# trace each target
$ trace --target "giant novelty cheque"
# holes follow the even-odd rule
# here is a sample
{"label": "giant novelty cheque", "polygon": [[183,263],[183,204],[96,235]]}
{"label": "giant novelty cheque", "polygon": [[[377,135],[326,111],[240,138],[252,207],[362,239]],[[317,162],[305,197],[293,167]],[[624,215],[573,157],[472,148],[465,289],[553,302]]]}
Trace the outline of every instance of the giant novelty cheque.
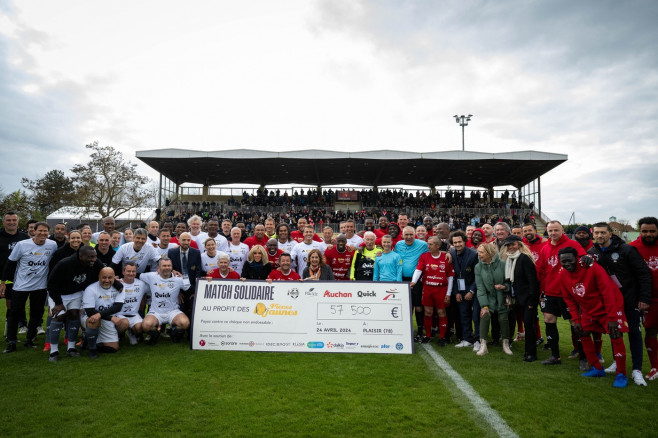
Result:
{"label": "giant novelty cheque", "polygon": [[409,287],[407,283],[383,282],[294,282],[276,281],[270,284],[263,281],[251,281],[199,280],[196,291],[192,339],[192,348],[196,350],[231,350],[254,351],[349,353],[380,353],[413,354],[412,328]]}

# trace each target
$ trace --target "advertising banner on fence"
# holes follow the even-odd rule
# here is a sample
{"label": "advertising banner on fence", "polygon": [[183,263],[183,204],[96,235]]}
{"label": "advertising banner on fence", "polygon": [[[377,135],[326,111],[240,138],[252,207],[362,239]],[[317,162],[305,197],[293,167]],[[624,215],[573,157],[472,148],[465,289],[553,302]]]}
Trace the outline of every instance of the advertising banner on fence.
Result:
{"label": "advertising banner on fence", "polygon": [[350,353],[380,353],[413,354],[413,343],[409,285],[404,283],[368,282],[292,282],[276,281],[270,284],[263,281],[213,281],[199,280],[195,300],[192,340],[192,348],[198,350],[221,350]]}

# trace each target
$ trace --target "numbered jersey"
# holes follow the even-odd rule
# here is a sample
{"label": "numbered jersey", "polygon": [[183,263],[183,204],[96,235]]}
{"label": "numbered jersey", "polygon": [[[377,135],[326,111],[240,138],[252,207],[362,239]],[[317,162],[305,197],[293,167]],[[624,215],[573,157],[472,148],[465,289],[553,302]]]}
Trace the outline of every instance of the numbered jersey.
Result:
{"label": "numbered jersey", "polygon": [[151,298],[150,312],[161,313],[167,313],[171,311],[179,309],[178,302],[178,297],[180,292],[183,287],[183,278],[173,276],[164,280],[157,272],[142,274],[140,278],[144,283]]}
{"label": "numbered jersey", "polygon": [[148,287],[139,279],[135,279],[132,284],[123,283],[123,291],[125,295],[124,303],[122,309],[116,314],[119,316],[132,316],[137,315],[144,295]]}
{"label": "numbered jersey", "polygon": [[122,291],[120,292],[112,286],[107,289],[102,288],[99,282],[95,282],[86,288],[83,293],[82,302],[82,306],[84,309],[93,308],[98,311],[102,311],[111,307],[114,303],[118,302],[123,303],[125,300],[125,293]]}

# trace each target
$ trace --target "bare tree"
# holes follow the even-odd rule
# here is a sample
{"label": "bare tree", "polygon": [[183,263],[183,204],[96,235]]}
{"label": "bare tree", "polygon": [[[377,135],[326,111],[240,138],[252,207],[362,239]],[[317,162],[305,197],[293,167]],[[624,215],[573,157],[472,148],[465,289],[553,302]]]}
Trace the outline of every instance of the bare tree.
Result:
{"label": "bare tree", "polygon": [[72,168],[73,180],[79,205],[85,215],[99,213],[102,217],[111,216],[116,217],[134,208],[144,207],[153,205],[155,194],[149,184],[150,178],[139,174],[134,163],[125,161],[122,154],[111,146],[99,146],[98,141],[85,146],[91,151],[89,162],[84,165],[76,165]]}

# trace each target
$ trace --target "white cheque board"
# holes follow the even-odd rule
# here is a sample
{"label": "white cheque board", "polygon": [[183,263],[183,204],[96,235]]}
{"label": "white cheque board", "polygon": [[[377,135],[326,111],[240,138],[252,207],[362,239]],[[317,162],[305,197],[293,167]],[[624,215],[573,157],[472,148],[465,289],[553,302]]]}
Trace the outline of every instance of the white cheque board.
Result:
{"label": "white cheque board", "polygon": [[251,281],[199,280],[196,290],[192,338],[192,348],[198,350],[237,350],[252,351],[384,353],[413,354],[413,345],[409,283],[383,282],[294,282],[276,281],[270,284],[264,281]]}

